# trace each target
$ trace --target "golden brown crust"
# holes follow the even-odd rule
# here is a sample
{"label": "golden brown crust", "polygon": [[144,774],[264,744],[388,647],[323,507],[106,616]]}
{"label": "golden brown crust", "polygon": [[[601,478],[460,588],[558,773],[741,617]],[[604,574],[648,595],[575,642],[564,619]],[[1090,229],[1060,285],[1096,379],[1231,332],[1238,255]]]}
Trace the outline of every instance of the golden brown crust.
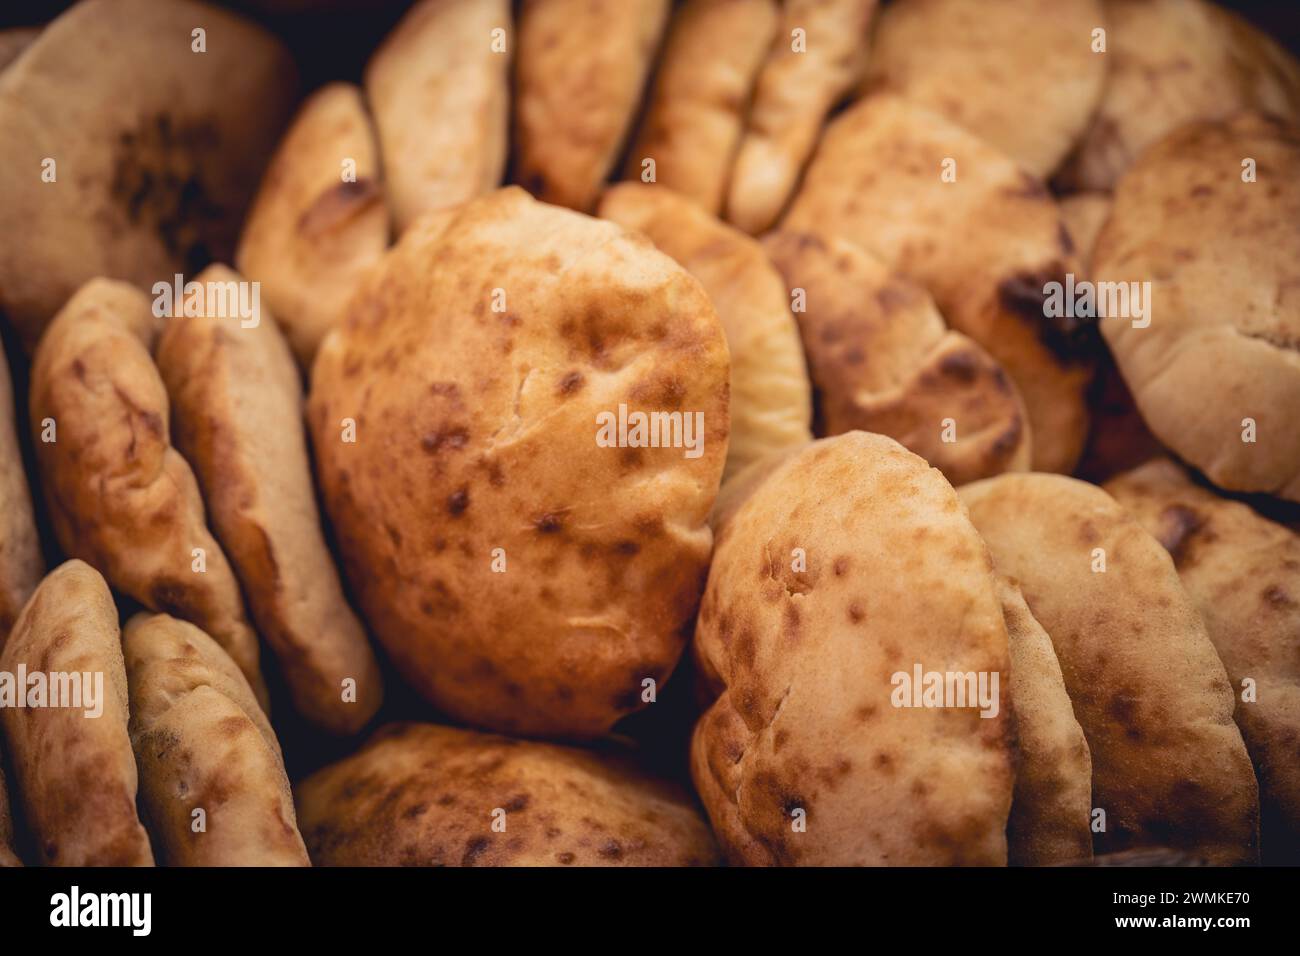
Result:
{"label": "golden brown crust", "polygon": [[669,14],[668,0],[524,0],[520,15],[515,80],[515,180],[542,201],[586,212],[591,209],[609,172],[613,168],[638,107]]}
{"label": "golden brown crust", "polygon": [[[1083,393],[1091,374],[1091,323],[1045,318],[1044,286],[1080,269],[1055,203],[1042,184],[994,149],[943,118],[885,93],[861,100],[829,125],[783,225],[788,229],[836,235],[857,243],[894,269],[925,286],[953,328],[975,340],[999,362],[1017,385],[1030,415],[1035,469],[1070,471],[1081,453],[1088,426]],[[944,182],[945,161],[954,160],[955,181]]]}
{"label": "golden brown crust", "polygon": [[608,188],[599,205],[599,216],[642,233],[699,280],[712,301],[725,330],[731,359],[731,433],[724,481],[750,463],[780,449],[799,446],[811,440],[812,397],[805,360],[783,280],[757,242],[661,184],[622,183]]}
{"label": "golden brown crust", "polygon": [[1277,43],[1236,14],[1208,0],[1105,0],[1108,71],[1103,95],[1090,126],[1059,179],[1073,189],[1111,189],[1144,150],[1180,126],[1194,121],[1224,119],[1243,109],[1256,109],[1300,121],[1300,64]]}
{"label": "golden brown crust", "polygon": [[715,216],[721,213],[733,160],[742,134],[752,86],[775,33],[779,13],[776,0],[687,0],[675,13],[656,70],[654,86],[640,132],[626,160],[625,179],[642,179],[643,159],[655,160],[655,181],[691,198]]}
{"label": "golden brown crust", "polygon": [[[389,218],[379,171],[379,155],[374,133],[358,87],[333,82],[312,95],[302,106],[271,160],[241,235],[236,261],[241,272],[262,285],[262,294],[289,341],[301,366],[308,370],[321,339],[339,321],[345,303],[365,269],[376,262],[388,244]],[[353,163],[345,180],[344,163]]]}
{"label": "golden brown crust", "polygon": [[982,718],[977,708],[931,709],[894,706],[895,674],[914,669],[1008,674],[1008,644],[988,554],[946,480],[917,457],[886,437],[855,432],[816,442],[782,461],[721,527],[696,631],[695,652],[704,676],[726,688],[697,725],[692,746],[692,775],[729,860],[745,864],[884,865],[1006,864],[1005,830],[1013,786],[1013,735],[1004,686],[996,713]]}
{"label": "golden brown crust", "polygon": [[[0,243],[0,303],[30,352],[48,321],[87,280],[105,275],[147,287],[210,257],[229,259],[246,206],[296,96],[296,70],[287,49],[269,32],[225,10],[188,0],[84,0],[53,21],[19,59],[0,74],[0,167],[16,171],[0,180],[0,235],[24,240]],[[206,32],[206,53],[192,53],[190,33],[200,23]],[[44,159],[55,159],[56,182],[43,181]],[[70,68],[70,64],[97,64],[96,68]]]}
{"label": "golden brown crust", "polygon": [[[193,472],[170,442],[170,411],[165,388],[149,351],[163,319],[154,318],[148,296],[125,283],[100,279],[85,284],[52,321],[35,354],[32,367],[30,417],[41,476],[54,530],[63,550],[102,570],[112,585],[149,608],[191,620],[217,639],[239,664],[265,705],[266,692],[259,669],[258,640],[245,615],[239,587],[221,548],[206,526],[204,508]],[[57,441],[42,441],[46,418],[54,421]],[[205,571],[198,571],[194,549],[202,549]]]}
{"label": "golden brown crust", "polygon": [[[455,206],[495,189],[502,179],[507,155],[509,50],[514,41],[508,0],[423,0],[413,6],[372,57],[365,69],[364,84],[383,158],[385,190],[396,230],[402,233],[416,217],[430,211]],[[506,31],[499,39],[506,49],[495,52],[493,30]]]}
{"label": "golden brown crust", "polygon": [[1097,853],[1154,846],[1196,850],[1219,863],[1248,863],[1258,859],[1258,789],[1240,733],[1232,722],[1233,692],[1199,614],[1163,548],[1099,488],[1061,475],[1001,475],[963,488],[960,495],[1001,572],[1017,579],[1029,609],[1051,638],[1077,719],[1087,737],[1092,759],[1094,807],[1105,811],[1105,831],[1093,835]]}
{"label": "golden brown crust", "polygon": [[14,396],[7,358],[0,345],[0,650],[20,611],[44,574],[44,563],[24,464],[16,430]]}
{"label": "golden brown crust", "polygon": [[193,625],[168,616],[140,613],[128,621],[123,640],[131,707],[130,734],[139,768],[141,803],[163,864],[176,866],[310,866],[295,820],[293,800],[276,736],[242,673],[217,643]]}
{"label": "golden brown crust", "polygon": [[[198,316],[171,320],[164,328],[157,350],[158,370],[169,392],[175,445],[195,471],[213,528],[238,576],[251,617],[276,655],[297,710],[315,724],[339,735],[358,732],[378,710],[383,697],[382,678],[362,625],[348,605],[320,526],[303,423],[303,395],[298,371],[273,316],[263,309],[257,324],[246,327],[239,317]],[[198,282],[241,282],[241,276],[224,267],[212,266],[199,275]]]}
{"label": "golden brown crust", "polygon": [[[699,283],[643,239],[611,224],[536,202],[511,187],[409,230],[362,286],[343,325],[328,337],[317,356],[308,410],[319,477],[347,573],[366,619],[406,679],[445,711],[483,726],[525,734],[596,736],[642,703],[643,680],[664,681],[680,655],[699,597],[712,538],[705,522],[721,476],[727,437],[727,350],[721,325]],[[630,412],[677,411],[704,424],[699,458],[680,447],[600,447],[598,414],[614,416],[621,404]]]}
{"label": "golden brown crust", "polygon": [[[1166,459],[1151,462],[1106,484],[1106,489],[1170,552],[1182,582],[1204,617],[1209,636],[1226,668],[1236,698],[1235,717],[1259,776],[1261,806],[1261,848],[1265,863],[1300,862],[1300,666],[1294,653],[1300,642],[1300,537],[1285,527],[1265,519],[1244,504],[1224,499],[1192,483],[1181,467]],[[1252,700],[1244,702],[1245,680],[1252,681]]]}
{"label": "golden brown crust", "polygon": [[[1095,247],[1093,271],[1099,282],[1148,283],[1149,325],[1144,327],[1123,316],[1102,319],[1101,327],[1148,426],[1167,447],[1204,472],[1217,486],[1237,491],[1265,492],[1300,502],[1300,371],[1300,140],[1300,126],[1245,112],[1228,121],[1187,125],[1150,149],[1127,172],[1116,191],[1113,211]],[[1243,182],[1245,158],[1256,162],[1258,182]]]}
{"label": "golden brown crust", "polygon": [[1087,741],[1074,713],[1051,640],[1027,607],[1017,583],[999,575],[999,593],[1009,638],[1011,666],[1010,691],[1014,702],[1018,759],[1014,798],[1008,824],[1009,862],[1013,865],[1047,865],[1063,863],[1085,863],[1092,859],[1091,812],[1092,763]]}
{"label": "golden brown crust", "polygon": [[573,748],[529,742],[434,725],[394,724],[381,729],[359,752],[316,773],[297,786],[299,818],[314,863],[327,866],[698,866],[717,864],[719,854],[712,835],[693,803],[676,787],[644,775],[627,763]]}
{"label": "golden brown crust", "polygon": [[[758,77],[744,133],[731,174],[726,205],[726,219],[748,234],[759,234],[773,225],[794,192],[801,172],[812,153],[828,113],[860,77],[869,28],[878,0],[785,0],[780,25]],[[801,31],[802,50],[796,50],[795,30]]]}
{"label": "golden brown crust", "polygon": [[[833,435],[858,429],[888,435],[942,470],[954,485],[1008,471],[1029,469],[1031,441],[1027,416],[1018,391],[1000,366],[972,340],[948,329],[926,290],[892,272],[859,246],[840,238],[776,230],[762,244],[783,276],[788,289],[803,291],[803,307],[795,312],[816,393],[818,434]],[[953,441],[945,434],[950,420]]]}
{"label": "golden brown crust", "polygon": [[[116,610],[107,585],[94,568],[74,559],[49,572],[24,609],[0,657],[0,670],[14,675],[22,665],[28,673],[81,673],[83,706],[0,708],[14,779],[15,792],[32,835],[34,852],[41,865],[76,866],[125,866],[154,865],[149,840],[136,812],[137,771],[128,733],[127,687]],[[84,683],[87,675],[102,675],[102,700],[92,707]],[[103,707],[98,717],[86,715]]]}
{"label": "golden brown crust", "polygon": [[883,7],[871,43],[865,88],[870,91],[891,91],[943,115],[997,148],[1035,176],[1046,178],[1058,167],[1087,125],[1101,96],[1108,57],[1091,49],[1091,32],[1106,25],[1100,0],[901,0]]}

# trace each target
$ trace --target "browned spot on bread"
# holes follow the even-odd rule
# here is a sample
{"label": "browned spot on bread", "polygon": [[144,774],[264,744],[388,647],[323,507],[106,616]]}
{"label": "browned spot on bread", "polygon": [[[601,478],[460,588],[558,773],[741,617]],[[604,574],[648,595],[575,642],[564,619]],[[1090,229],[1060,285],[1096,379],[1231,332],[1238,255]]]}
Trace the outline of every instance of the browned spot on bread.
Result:
{"label": "browned spot on bread", "polygon": [[1192,540],[1201,530],[1205,522],[1204,517],[1193,509],[1180,504],[1167,506],[1160,514],[1158,540],[1170,554],[1176,567],[1181,567],[1188,557]]}
{"label": "browned spot on bread", "polygon": [[316,238],[356,217],[382,199],[378,185],[373,179],[362,178],[352,182],[339,182],[319,196],[312,205],[303,212],[298,221],[298,231],[307,237]]}

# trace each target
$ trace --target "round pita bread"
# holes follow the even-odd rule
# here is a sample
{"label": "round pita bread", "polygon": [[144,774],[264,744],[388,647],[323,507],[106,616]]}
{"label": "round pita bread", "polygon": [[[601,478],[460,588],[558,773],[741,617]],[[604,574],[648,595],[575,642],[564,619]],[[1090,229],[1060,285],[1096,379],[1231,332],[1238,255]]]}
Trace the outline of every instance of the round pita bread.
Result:
{"label": "round pita bread", "polygon": [[0,713],[14,776],[15,793],[21,804],[37,861],[46,866],[152,866],[154,861],[148,836],[136,813],[137,770],[128,732],[128,696],[116,608],[105,580],[88,564],[72,559],[49,573],[23,610],[0,656],[0,672],[16,675],[20,666],[29,674],[78,673],[82,706],[49,706],[54,698],[46,696],[46,706],[2,707]]}
{"label": "round pita bread", "polygon": [[655,181],[691,198],[714,216],[721,214],[731,167],[744,128],[745,114],[754,80],[771,43],[778,22],[777,0],[688,0],[676,9],[657,68],[649,105],[638,136],[627,157],[624,178],[644,181],[646,159],[654,160]]}
{"label": "round pita bread", "polygon": [[[1096,346],[1093,322],[1069,317],[1047,318],[1045,287],[1081,270],[1056,205],[1042,184],[986,143],[947,120],[893,95],[878,95],[862,100],[830,123],[783,224],[785,229],[841,236],[879,257],[886,265],[926,287],[953,328],[978,342],[1005,368],[1023,396],[1030,417],[1035,469],[1068,472],[1080,457],[1088,426],[1084,395]],[[955,181],[944,182],[945,171],[955,171]]]}
{"label": "round pita bread", "polygon": [[[1009,672],[1008,638],[987,552],[944,477],[890,438],[854,431],[814,443],[782,460],[721,526],[696,631],[695,651],[701,672],[720,694],[695,728],[691,755],[693,779],[729,861],[753,865],[996,865],[1007,863],[1006,823],[1012,800],[1014,755],[1010,708],[1002,707],[991,675]],[[898,706],[899,674],[910,679],[915,668],[986,675],[994,707],[934,708]]]}
{"label": "round pita bread", "polygon": [[1225,119],[1241,109],[1256,109],[1300,121],[1300,64],[1278,44],[1237,15],[1208,0],[1105,0],[1108,71],[1102,99],[1077,151],[1060,175],[1061,183],[1073,189],[1110,190],[1146,148],[1179,127],[1191,121]]}
{"label": "round pita bread", "polygon": [[1166,550],[1100,488],[1062,475],[1003,475],[966,486],[959,492],[999,571],[1017,579],[1029,609],[1051,639],[1072,704],[1091,751],[1093,806],[1105,812],[1105,831],[1093,834],[1098,854],[1142,847],[1167,847],[1198,852],[1217,865],[1247,863],[1258,860],[1258,788],[1242,738],[1232,721],[1233,691],[1196,607],[1183,589]]}
{"label": "round pita bread", "polygon": [[[209,314],[173,319],[165,325],[157,349],[158,371],[169,393],[175,446],[195,470],[213,528],[234,567],[253,621],[276,655],[296,709],[316,725],[336,734],[355,734],[372,719],[383,699],[382,678],[362,625],[348,605],[321,528],[303,422],[303,395],[298,370],[273,316],[263,309],[255,325],[236,315],[225,317]],[[223,266],[212,266],[198,276],[199,283],[239,283],[242,277]]]}
{"label": "round pita bread", "polygon": [[662,185],[622,183],[608,189],[602,199],[597,213],[604,218],[641,233],[698,279],[711,299],[726,332],[731,361],[731,435],[724,481],[753,461],[782,448],[797,447],[811,440],[812,397],[804,356],[782,278],[756,241],[716,219],[706,211]]}
{"label": "round pita bread", "polygon": [[345,301],[354,290],[362,272],[376,261],[388,245],[389,217],[379,176],[378,146],[358,87],[333,82],[312,95],[302,106],[271,161],[241,235],[235,261],[243,274],[262,285],[262,293],[304,369],[309,369],[320,340],[339,321]]}
{"label": "round pita bread", "polygon": [[1087,125],[1101,97],[1107,62],[1104,54],[1092,52],[1093,31],[1106,25],[1100,0],[899,0],[883,7],[871,43],[865,90],[894,92],[952,120],[998,149],[1033,175],[1045,179],[1060,165]]}
{"label": "round pita bread", "polygon": [[[0,180],[0,235],[24,238],[0,243],[0,303],[30,352],[47,322],[85,281],[102,276],[128,280],[145,288],[232,255],[239,224],[296,95],[296,71],[287,51],[269,32],[223,9],[185,0],[83,0],[52,22],[22,56],[0,75],[0,166],[11,172]],[[205,31],[205,53],[193,52],[191,32],[200,25]],[[51,183],[47,158],[55,161]]]}
{"label": "round pita bread", "polygon": [[[1236,697],[1235,717],[1258,774],[1261,805],[1261,847],[1264,863],[1300,863],[1300,669],[1295,652],[1300,640],[1300,537],[1285,527],[1261,517],[1245,504],[1224,499],[1194,484],[1177,464],[1162,458],[1111,481],[1104,487],[1169,551],[1182,582],[1204,617],[1208,634],[1226,668]],[[1253,700],[1244,701],[1249,679]]]}
{"label": "round pita bread", "polygon": [[664,682],[681,653],[698,602],[712,539],[705,521],[718,487],[727,445],[727,350],[722,327],[700,284],[648,242],[614,225],[535,201],[511,187],[412,228],[365,280],[342,325],[327,337],[316,359],[309,408],[319,479],[347,572],[365,618],[406,679],[443,710],[467,722],[520,734],[596,736],[644,703],[645,681]]}
{"label": "round pita bread", "polygon": [[602,185],[615,164],[640,103],[669,14],[669,0],[524,0],[520,12],[515,80],[514,180],[542,201],[586,212],[594,206]]}
{"label": "round pita bread", "polygon": [[[453,207],[488,192],[500,185],[507,157],[510,48],[514,41],[508,0],[423,0],[412,6],[365,67],[364,84],[383,158],[384,184],[395,228],[403,232],[415,218],[429,211]],[[494,50],[494,30],[500,30],[501,52]]]}
{"label": "round pita bread", "polygon": [[1027,415],[1018,391],[1000,366],[972,340],[948,329],[926,290],[891,272],[869,253],[845,239],[779,230],[766,236],[763,245],[794,295],[802,293],[801,307],[794,310],[815,389],[817,433],[824,436],[859,430],[887,434],[940,469],[954,485],[1012,470],[1028,470],[1031,444]]}
{"label": "round pita bread", "polygon": [[382,729],[358,752],[314,774],[297,786],[299,820],[314,863],[325,866],[696,866],[716,864],[719,855],[712,834],[687,796],[674,786],[646,776],[623,762],[569,747],[523,741],[428,724],[393,724]]}
{"label": "round pita bread", "polygon": [[268,699],[260,670],[258,639],[246,617],[240,588],[220,546],[208,529],[199,488],[188,462],[170,445],[170,402],[150,352],[163,320],[154,315],[148,296],[126,283],[96,278],[79,290],[50,324],[33,358],[29,415],[41,477],[53,527],[62,549],[102,570],[113,586],[151,609],[193,621],[222,644],[248,677],[265,707]]}
{"label": "round pita bread", "polygon": [[[1265,492],[1300,502],[1300,345],[1300,169],[1300,127],[1254,114],[1241,114],[1229,121],[1188,125],[1146,152],[1124,177],[1116,191],[1113,212],[1096,245],[1092,268],[1098,282],[1119,283],[1126,292],[1137,282],[1148,307],[1144,318],[1106,317],[1100,325],[1147,425],[1166,446],[1205,473],[1215,484],[1233,491]],[[1246,158],[1257,164],[1258,182],[1244,182]]]}
{"label": "round pita bread", "polygon": [[123,647],[130,694],[130,734],[139,769],[141,802],[163,864],[173,866],[305,866],[310,864],[295,819],[293,800],[276,736],[244,676],[217,643],[193,625],[166,615],[133,615],[124,632]]}

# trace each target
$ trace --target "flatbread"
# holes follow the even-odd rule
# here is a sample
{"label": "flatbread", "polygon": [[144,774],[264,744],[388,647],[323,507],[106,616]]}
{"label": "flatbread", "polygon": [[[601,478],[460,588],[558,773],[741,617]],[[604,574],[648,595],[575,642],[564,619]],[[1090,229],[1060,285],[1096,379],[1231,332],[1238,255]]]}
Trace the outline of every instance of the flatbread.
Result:
{"label": "flatbread", "polygon": [[168,615],[135,614],[126,626],[123,642],[131,705],[130,733],[139,768],[141,802],[163,864],[173,866],[304,866],[310,863],[296,824],[293,801],[277,738],[243,675],[217,643],[193,625]]}
{"label": "flatbread", "polygon": [[[158,369],[170,397],[175,445],[194,469],[207,506],[209,519],[236,572],[253,621],[276,655],[296,709],[316,725],[337,734],[356,733],[371,719],[383,700],[382,678],[362,625],[349,607],[321,528],[303,422],[304,399],[297,368],[272,314],[263,309],[256,326],[238,316],[203,315],[172,319],[165,326],[157,348]],[[232,283],[244,280],[226,267],[212,266],[199,275],[198,282]]]}
{"label": "flatbread", "polygon": [[[46,866],[151,866],[154,862],[149,839],[136,813],[137,772],[128,732],[127,684],[122,655],[117,611],[106,582],[91,566],[72,559],[49,573],[22,612],[0,656],[0,671],[16,676],[22,666],[29,675],[59,673],[84,675],[67,686],[72,694],[81,685],[80,701],[60,698],[66,706],[54,706],[51,689],[45,706],[3,707],[0,712],[13,773],[14,791],[31,834],[35,861]],[[102,699],[92,701],[93,690],[102,692]]]}
{"label": "flatbread", "polygon": [[1171,560],[1161,545],[1100,488],[1062,475],[1003,475],[966,486],[959,492],[999,571],[1018,580],[1029,610],[1050,636],[1074,710],[1091,749],[1093,805],[1105,813],[1105,832],[1094,832],[1094,849],[1099,854],[1146,847],[1162,847],[1198,852],[1215,864],[1251,863],[1258,859],[1258,787],[1242,738],[1232,720],[1233,692],[1195,604],[1182,588]]}

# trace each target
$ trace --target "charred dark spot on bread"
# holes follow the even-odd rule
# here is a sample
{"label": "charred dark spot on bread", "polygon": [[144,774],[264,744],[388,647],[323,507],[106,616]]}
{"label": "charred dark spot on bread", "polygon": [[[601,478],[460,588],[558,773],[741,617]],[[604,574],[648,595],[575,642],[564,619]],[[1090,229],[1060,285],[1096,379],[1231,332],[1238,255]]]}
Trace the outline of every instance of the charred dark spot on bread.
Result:
{"label": "charred dark spot on bread", "polygon": [[581,372],[575,370],[569,372],[563,376],[557,386],[557,394],[566,397],[576,393],[582,388],[585,383],[585,379]]}
{"label": "charred dark spot on bread", "polygon": [[981,364],[976,356],[968,348],[948,353],[941,360],[940,369],[943,374],[958,383],[967,385],[973,383],[978,376]]}
{"label": "charred dark spot on bread", "polygon": [[470,499],[467,487],[461,487],[451,494],[447,500],[447,509],[449,514],[453,517],[459,518],[469,509]]}
{"label": "charred dark spot on bread", "polygon": [[1039,339],[1061,364],[1091,360],[1101,351],[1096,317],[1072,315],[1049,316],[1045,307],[1046,295],[1044,288],[1050,282],[1064,282],[1064,274],[1056,269],[1014,275],[1000,282],[997,289],[998,301],[1003,308],[1036,330]]}

